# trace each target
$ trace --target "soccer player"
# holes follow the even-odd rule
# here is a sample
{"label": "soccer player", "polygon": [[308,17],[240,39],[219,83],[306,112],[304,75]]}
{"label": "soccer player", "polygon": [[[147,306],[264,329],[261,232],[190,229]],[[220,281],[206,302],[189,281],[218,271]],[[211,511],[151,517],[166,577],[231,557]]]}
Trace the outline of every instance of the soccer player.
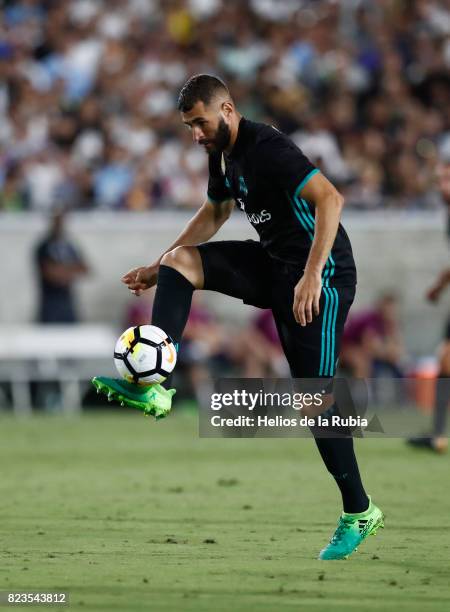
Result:
{"label": "soccer player", "polygon": [[[406,440],[411,446],[428,449],[440,453],[447,452],[448,442],[445,436],[448,408],[450,400],[450,316],[447,323],[439,358],[439,370],[435,388],[435,399],[433,415],[433,429],[431,434],[414,437]],[[448,236],[450,240],[450,163],[445,163],[440,165],[438,173],[438,188],[448,208],[448,223],[447,228]],[[443,270],[427,293],[428,300],[436,303],[450,284],[450,267]]]}
{"label": "soccer player", "polygon": [[[183,122],[191,131],[194,142],[204,147],[209,157],[209,180],[206,200],[178,238],[155,263],[129,271],[122,280],[136,296],[157,283],[152,319],[153,324],[163,329],[178,345],[188,316],[193,291],[200,289],[212,290],[238,298],[247,304],[272,309],[283,348],[289,364],[292,377],[330,381],[334,375],[344,323],[355,294],[356,272],[349,239],[339,220],[344,200],[334,187],[288,138],[273,127],[247,120],[238,113],[226,85],[215,76],[197,75],[188,80],[180,92],[178,106]],[[351,436],[323,437],[315,434],[316,443],[325,465],[334,478],[341,492],[344,510],[331,541],[320,553],[319,559],[342,559],[350,555],[364,539],[383,525],[383,514],[366,493],[362,483]],[[97,377],[92,380],[97,389],[122,402],[142,409],[146,413],[161,417],[170,410],[173,391],[157,385],[146,389],[121,380]],[[235,204],[246,216],[259,235],[260,240],[207,242],[227,220]]]}

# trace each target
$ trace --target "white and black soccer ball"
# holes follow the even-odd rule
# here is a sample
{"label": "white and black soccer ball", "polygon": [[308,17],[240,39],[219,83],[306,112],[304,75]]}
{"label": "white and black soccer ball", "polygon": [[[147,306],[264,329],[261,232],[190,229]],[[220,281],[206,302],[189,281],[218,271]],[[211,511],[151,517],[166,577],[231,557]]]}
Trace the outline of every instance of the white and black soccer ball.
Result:
{"label": "white and black soccer ball", "polygon": [[128,381],[143,385],[149,385],[163,382],[170,374],[175,366],[177,358],[176,348],[168,335],[161,329],[152,325],[142,325],[129,328],[122,333],[115,346],[114,357],[115,364],[120,376]]}

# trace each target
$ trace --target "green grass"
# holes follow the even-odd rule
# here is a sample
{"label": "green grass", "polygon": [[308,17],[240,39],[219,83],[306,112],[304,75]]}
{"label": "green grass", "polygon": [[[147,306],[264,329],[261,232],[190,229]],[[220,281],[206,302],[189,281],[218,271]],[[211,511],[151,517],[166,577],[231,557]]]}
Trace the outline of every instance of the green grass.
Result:
{"label": "green grass", "polygon": [[320,461],[312,439],[198,439],[196,416],[182,412],[157,423],[138,414],[106,413],[71,419],[39,416],[26,421],[0,418],[1,512],[0,590],[67,590],[70,595],[70,609],[90,610],[204,611],[356,610],[439,611],[449,608],[450,507],[449,458],[410,451],[398,440],[360,440],[356,442],[367,489],[386,513],[386,528],[365,543],[347,562],[320,562],[315,559],[334,529],[341,506],[335,486]]}

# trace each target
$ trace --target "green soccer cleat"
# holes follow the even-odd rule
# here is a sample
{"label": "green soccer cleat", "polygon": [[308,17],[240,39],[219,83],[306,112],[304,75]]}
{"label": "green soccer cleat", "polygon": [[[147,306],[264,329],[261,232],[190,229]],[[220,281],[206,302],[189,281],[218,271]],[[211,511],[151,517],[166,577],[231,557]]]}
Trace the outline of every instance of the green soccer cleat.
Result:
{"label": "green soccer cleat", "polygon": [[346,559],[350,554],[356,550],[358,545],[370,535],[376,535],[378,528],[384,528],[384,516],[381,510],[371,502],[370,496],[369,499],[369,508],[364,512],[356,514],[348,514],[343,512],[339,520],[338,526],[329,544],[319,553],[319,560],[335,560]]}
{"label": "green soccer cleat", "polygon": [[155,384],[150,386],[141,386],[130,383],[124,380],[105,377],[94,377],[91,382],[96,388],[98,393],[102,393],[106,395],[109,401],[115,400],[119,402],[122,406],[126,405],[137,409],[143,411],[145,415],[152,415],[157,419],[163,418],[170,412],[172,403],[172,396],[176,393],[175,389],[167,390],[159,384]]}

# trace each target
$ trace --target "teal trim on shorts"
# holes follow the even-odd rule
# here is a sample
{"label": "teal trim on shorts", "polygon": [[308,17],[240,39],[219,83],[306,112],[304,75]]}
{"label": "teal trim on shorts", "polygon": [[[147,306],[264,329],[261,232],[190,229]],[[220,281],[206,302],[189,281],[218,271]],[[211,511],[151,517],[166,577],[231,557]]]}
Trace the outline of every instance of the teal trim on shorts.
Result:
{"label": "teal trim on shorts", "polygon": [[337,361],[335,357],[335,344],[336,340],[335,336],[336,324],[339,302],[339,297],[336,288],[323,287],[323,293],[325,298],[325,302],[322,325],[321,338],[321,359],[320,363],[319,376],[334,376]]}
{"label": "teal trim on shorts", "polygon": [[322,289],[325,300],[325,304],[324,308],[322,325],[321,336],[321,359],[320,363],[319,376],[324,376],[324,370],[326,350],[326,328],[328,316],[329,302],[329,296],[326,288],[325,287]]}
{"label": "teal trim on shorts", "polygon": [[337,359],[335,356],[335,339],[336,323],[339,304],[339,296],[336,288],[331,288],[331,290],[335,296],[335,309],[334,316],[332,324],[332,335],[330,357],[331,361],[330,362],[330,374],[332,377],[335,373]]}

